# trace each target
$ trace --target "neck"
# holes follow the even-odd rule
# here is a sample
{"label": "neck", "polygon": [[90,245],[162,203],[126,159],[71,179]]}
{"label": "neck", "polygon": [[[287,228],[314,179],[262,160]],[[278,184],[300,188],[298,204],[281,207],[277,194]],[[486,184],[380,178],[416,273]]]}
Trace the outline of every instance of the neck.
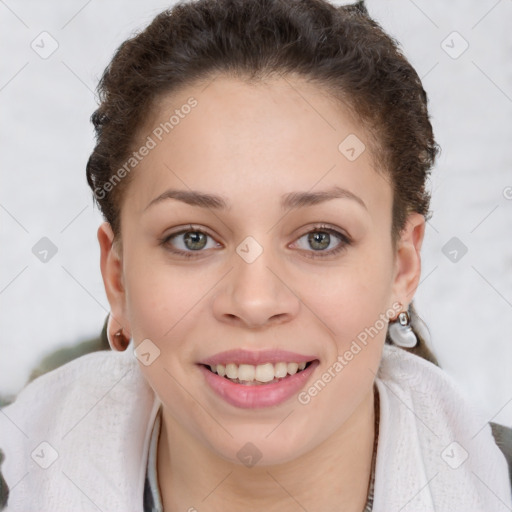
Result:
{"label": "neck", "polygon": [[203,512],[229,512],[243,509],[248,512],[264,510],[271,512],[297,511],[299,506],[306,510],[361,512],[366,503],[371,472],[375,437],[374,391],[373,388],[354,412],[340,428],[318,446],[297,458],[283,464],[247,467],[232,463],[218,456],[192,436],[163,411],[162,424],[158,447],[158,477],[164,510],[168,512],[196,510]]}

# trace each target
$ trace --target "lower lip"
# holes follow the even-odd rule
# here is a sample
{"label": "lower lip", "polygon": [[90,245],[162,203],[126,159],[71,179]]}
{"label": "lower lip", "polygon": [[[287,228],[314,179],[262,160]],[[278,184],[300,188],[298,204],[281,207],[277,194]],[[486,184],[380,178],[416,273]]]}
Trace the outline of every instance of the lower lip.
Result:
{"label": "lower lip", "polygon": [[320,362],[316,359],[305,369],[293,375],[289,375],[278,382],[260,385],[247,385],[235,383],[212,372],[202,365],[199,366],[205,377],[207,383],[213,391],[231,405],[241,408],[263,408],[278,405],[284,402],[299,392],[304,386]]}

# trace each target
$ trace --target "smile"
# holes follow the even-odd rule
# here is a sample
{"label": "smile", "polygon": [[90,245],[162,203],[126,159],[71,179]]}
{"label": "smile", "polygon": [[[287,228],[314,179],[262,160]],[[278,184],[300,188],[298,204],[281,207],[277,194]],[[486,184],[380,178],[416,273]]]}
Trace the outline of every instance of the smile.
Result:
{"label": "smile", "polygon": [[198,366],[204,377],[206,383],[216,399],[220,398],[225,402],[238,408],[251,409],[268,407],[280,405],[299,393],[306,385],[314,371],[319,365],[319,359],[302,363],[290,362],[267,363],[256,365],[242,364],[238,365],[233,363],[212,365],[199,364]]}
{"label": "smile", "polygon": [[210,371],[228,379],[232,382],[245,385],[260,385],[272,382],[278,382],[289,375],[293,375],[305,369],[307,365],[311,364],[311,361],[298,363],[294,362],[289,362],[267,363],[258,365],[242,364],[238,365],[234,363],[213,365],[209,366]]}

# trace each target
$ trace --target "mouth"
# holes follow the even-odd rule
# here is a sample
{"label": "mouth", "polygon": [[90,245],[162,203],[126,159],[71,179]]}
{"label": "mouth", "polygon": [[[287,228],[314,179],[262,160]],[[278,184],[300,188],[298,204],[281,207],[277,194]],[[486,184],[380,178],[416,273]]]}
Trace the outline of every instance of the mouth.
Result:
{"label": "mouth", "polygon": [[213,392],[213,395],[234,407],[244,409],[257,409],[281,405],[290,400],[304,388],[312,378],[313,374],[321,362],[317,359],[300,362],[286,362],[266,363],[257,365],[228,363],[224,365],[220,364],[212,365],[200,363],[198,366],[204,378],[208,389]]}
{"label": "mouth", "polygon": [[259,386],[277,383],[293,375],[298,374],[310,367],[315,360],[299,363],[295,362],[287,362],[267,363],[258,365],[242,364],[239,365],[234,363],[210,365],[202,364],[202,366],[212,373],[217,375],[233,383],[248,386]]}

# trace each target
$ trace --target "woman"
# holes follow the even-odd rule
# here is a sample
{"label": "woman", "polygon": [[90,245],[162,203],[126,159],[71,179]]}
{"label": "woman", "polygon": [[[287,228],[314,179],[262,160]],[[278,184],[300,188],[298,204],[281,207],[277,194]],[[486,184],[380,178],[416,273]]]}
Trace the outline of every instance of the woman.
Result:
{"label": "woman", "polygon": [[[424,185],[438,152],[428,115],[426,94],[417,75],[393,41],[369,16],[362,2],[340,8],[320,0],[282,1],[206,0],[180,4],[156,17],[147,29],[121,46],[99,83],[101,104],[92,117],[98,140],[87,166],[87,179],[106,221],[98,228],[102,275],[111,310],[107,330],[112,352],[91,353],[34,380],[3,413],[0,447],[6,455],[1,469],[10,494],[6,510],[243,510],[448,511],[498,511],[512,508],[507,460],[494,439],[491,427],[435,361],[424,341],[412,302],[421,273],[420,253],[430,198]],[[501,441],[509,431],[497,428]]]}

